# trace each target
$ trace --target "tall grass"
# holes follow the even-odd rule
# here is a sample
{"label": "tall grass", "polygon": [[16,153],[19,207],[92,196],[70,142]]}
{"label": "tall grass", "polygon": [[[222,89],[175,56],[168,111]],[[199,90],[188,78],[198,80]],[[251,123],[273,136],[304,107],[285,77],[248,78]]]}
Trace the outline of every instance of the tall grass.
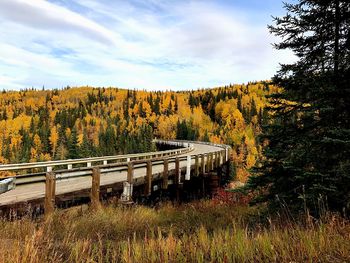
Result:
{"label": "tall grass", "polygon": [[112,204],[95,211],[77,208],[56,212],[48,221],[25,218],[12,221],[0,220],[0,262],[350,262],[350,224],[344,219],[331,215],[326,216],[319,222],[310,221],[306,224],[298,224],[291,221],[286,222],[279,218],[265,222],[258,220],[259,209],[209,201],[200,201],[180,206],[164,205],[157,209],[142,206],[122,207]]}

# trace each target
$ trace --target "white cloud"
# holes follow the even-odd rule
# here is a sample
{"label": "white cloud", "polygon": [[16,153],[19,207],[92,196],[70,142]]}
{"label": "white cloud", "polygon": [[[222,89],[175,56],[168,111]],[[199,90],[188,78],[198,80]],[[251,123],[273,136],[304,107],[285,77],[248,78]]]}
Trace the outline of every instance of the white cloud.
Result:
{"label": "white cloud", "polygon": [[67,2],[73,5],[64,7],[64,3],[56,4],[38,0],[25,1],[17,0],[0,0],[0,64],[3,74],[0,80],[0,88],[20,88],[45,85],[52,88],[67,85],[117,86],[131,88],[161,89],[166,88],[179,89],[205,87],[263,79],[267,79],[273,75],[278,66],[278,62],[289,62],[292,58],[291,53],[275,52],[269,43],[274,40],[267,32],[266,26],[255,22],[254,17],[231,8],[224,8],[214,2],[204,1],[161,1],[155,0],[137,1],[104,1],[78,0]]}
{"label": "white cloud", "polygon": [[110,31],[89,19],[67,9],[43,0],[0,0],[0,15],[4,18],[11,21],[44,30],[49,30],[70,31],[74,33],[78,32],[96,40],[110,43],[114,43],[116,36],[116,34]]}

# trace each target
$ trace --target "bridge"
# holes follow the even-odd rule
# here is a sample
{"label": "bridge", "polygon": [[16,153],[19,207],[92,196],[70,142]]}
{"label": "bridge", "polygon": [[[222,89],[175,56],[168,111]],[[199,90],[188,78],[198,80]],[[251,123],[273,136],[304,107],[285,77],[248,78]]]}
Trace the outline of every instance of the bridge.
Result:
{"label": "bridge", "polygon": [[0,211],[3,213],[14,210],[18,211],[32,209],[43,209],[46,215],[51,214],[58,205],[63,206],[83,198],[90,198],[92,208],[99,207],[102,196],[118,196],[121,203],[132,203],[134,195],[147,197],[159,190],[166,191],[170,188],[175,189],[178,199],[181,187],[188,182],[195,180],[199,180],[204,188],[205,180],[211,179],[211,185],[217,185],[223,170],[228,173],[228,163],[230,151],[230,146],[210,143],[186,141],[168,141],[156,140],[156,143],[176,147],[175,149],[148,153],[110,156],[30,163],[10,164],[0,165],[0,172],[15,172],[16,175],[0,181]]}

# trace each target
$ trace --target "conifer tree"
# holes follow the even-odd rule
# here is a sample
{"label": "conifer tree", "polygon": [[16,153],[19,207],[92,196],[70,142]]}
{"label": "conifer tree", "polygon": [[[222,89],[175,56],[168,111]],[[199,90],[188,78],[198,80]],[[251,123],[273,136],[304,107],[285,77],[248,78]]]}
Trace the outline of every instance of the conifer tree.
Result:
{"label": "conifer tree", "polygon": [[80,147],[80,152],[82,157],[86,157],[85,158],[94,156],[94,148],[92,143],[89,139],[85,130],[83,133],[83,138],[82,143]]}
{"label": "conifer tree", "polygon": [[265,157],[261,167],[256,169],[256,175],[249,180],[247,190],[257,190],[261,193],[254,201],[261,202],[268,201],[271,207],[287,206],[297,212],[306,207],[317,215],[317,206],[321,201],[327,202],[329,209],[341,211],[350,211],[350,107],[350,71],[350,1],[338,0],[300,0],[297,4],[285,4],[287,14],[283,17],[275,19],[275,26],[269,26],[270,31],[284,40],[274,46],[278,49],[290,49],[294,52],[298,59],[295,63],[281,66],[280,70],[274,78],[273,82],[284,89],[282,93],[271,96],[271,106],[270,111],[275,119],[264,129],[264,138],[270,142],[264,151]]}
{"label": "conifer tree", "polygon": [[77,131],[75,127],[73,127],[70,138],[68,142],[68,154],[67,158],[70,159],[76,159],[80,157],[79,151],[78,140]]}

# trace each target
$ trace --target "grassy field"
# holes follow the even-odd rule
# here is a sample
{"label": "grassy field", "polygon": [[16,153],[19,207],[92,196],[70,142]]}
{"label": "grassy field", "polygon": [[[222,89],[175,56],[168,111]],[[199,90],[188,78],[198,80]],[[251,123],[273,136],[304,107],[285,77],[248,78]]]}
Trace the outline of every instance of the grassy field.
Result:
{"label": "grassy field", "polygon": [[336,216],[329,215],[317,222],[310,220],[298,224],[290,220],[283,220],[279,218],[272,220],[260,215],[259,209],[209,200],[211,201],[200,201],[175,207],[170,204],[164,204],[157,208],[152,208],[140,206],[122,207],[112,203],[96,211],[91,211],[85,206],[57,212],[48,220],[41,219],[33,220],[26,218],[9,221],[4,219],[0,221],[0,262],[190,262],[350,262],[350,223]]}

